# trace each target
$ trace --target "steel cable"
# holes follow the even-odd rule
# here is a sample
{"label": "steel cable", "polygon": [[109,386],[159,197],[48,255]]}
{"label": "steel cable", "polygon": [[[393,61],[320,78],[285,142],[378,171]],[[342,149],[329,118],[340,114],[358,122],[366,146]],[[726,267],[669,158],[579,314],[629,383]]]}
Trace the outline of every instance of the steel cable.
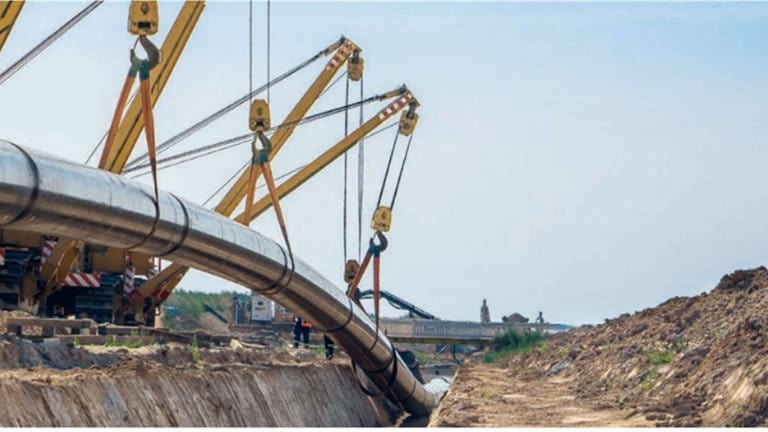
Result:
{"label": "steel cable", "polygon": [[60,37],[72,28],[95,9],[103,3],[103,0],[92,2],[81,11],[68,21],[52,33],[4,71],[0,75],[0,85],[30,62]]}
{"label": "steel cable", "polygon": [[[249,101],[252,97],[265,91],[268,86],[275,85],[288,78],[323,56],[322,51],[311,58],[298,65],[267,83],[229,104],[207,117],[175,135],[164,142],[157,147],[158,154],[163,152],[171,148],[216,120],[240,106],[244,103]],[[148,155],[145,153],[128,162],[126,168],[134,167],[140,163],[147,159]]]}
{"label": "steel cable", "polygon": [[[206,153],[201,156],[190,158],[192,160],[202,157],[220,150],[231,148],[253,140],[253,133],[246,134],[231,138],[196,149],[181,153],[158,160],[158,164],[172,162],[187,157],[195,156],[201,153]],[[266,132],[274,132],[281,128],[293,126],[312,122],[318,120],[343,112],[345,109],[352,108],[379,100],[382,96],[374,96],[365,100],[332,109],[306,117],[302,119],[272,127]],[[144,169],[150,166],[148,162],[143,164],[125,168],[124,173],[129,173]]]}

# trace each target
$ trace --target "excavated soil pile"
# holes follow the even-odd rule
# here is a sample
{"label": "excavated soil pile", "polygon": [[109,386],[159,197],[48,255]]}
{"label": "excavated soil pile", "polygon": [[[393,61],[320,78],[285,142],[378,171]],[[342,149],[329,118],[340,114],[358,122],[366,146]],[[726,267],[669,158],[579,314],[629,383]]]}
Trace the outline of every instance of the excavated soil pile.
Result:
{"label": "excavated soil pile", "polygon": [[596,327],[586,326],[553,336],[544,344],[528,353],[510,357],[502,367],[475,363],[460,372],[431,422],[437,426],[460,425],[550,425],[629,426],[633,425],[682,426],[768,426],[768,270],[761,268],[725,275],[713,291],[693,297],[675,297],[658,306],[629,315],[625,314]]}

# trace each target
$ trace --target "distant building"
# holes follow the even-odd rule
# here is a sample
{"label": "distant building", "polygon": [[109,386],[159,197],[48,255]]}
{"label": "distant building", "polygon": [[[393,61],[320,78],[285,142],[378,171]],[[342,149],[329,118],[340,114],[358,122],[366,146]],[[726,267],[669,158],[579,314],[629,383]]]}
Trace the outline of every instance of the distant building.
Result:
{"label": "distant building", "polygon": [[483,303],[481,309],[481,315],[480,322],[483,323],[490,323],[490,314],[489,309],[487,305],[486,299],[483,299]]}

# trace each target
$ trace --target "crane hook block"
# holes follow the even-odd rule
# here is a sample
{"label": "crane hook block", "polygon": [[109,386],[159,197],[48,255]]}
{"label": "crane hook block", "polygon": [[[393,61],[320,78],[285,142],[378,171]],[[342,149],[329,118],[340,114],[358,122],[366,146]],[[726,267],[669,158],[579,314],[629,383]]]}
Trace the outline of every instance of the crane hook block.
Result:
{"label": "crane hook block", "polygon": [[148,36],[157,33],[159,26],[159,15],[157,1],[153,0],[148,1],[138,0],[131,0],[129,10],[128,30],[130,34],[138,36]]}
{"label": "crane hook block", "polygon": [[403,112],[400,119],[399,124],[399,134],[406,136],[410,136],[413,132],[415,128],[419,118],[418,114],[409,109],[409,110]]}
{"label": "crane hook block", "polygon": [[363,58],[359,56],[360,49],[357,49],[353,54],[347,64],[347,73],[350,80],[357,82],[362,78],[364,67],[364,62]]}
{"label": "crane hook block", "polygon": [[376,209],[371,225],[371,228],[374,230],[384,232],[389,232],[391,227],[392,212],[390,208],[385,206],[381,206]]}
{"label": "crane hook block", "polygon": [[265,100],[261,99],[254,100],[250,108],[249,121],[249,128],[254,132],[265,132],[271,128],[271,118],[269,106]]}
{"label": "crane hook block", "polygon": [[356,260],[351,259],[346,262],[345,266],[344,275],[344,279],[347,284],[351,283],[356,277],[359,271],[360,265]]}

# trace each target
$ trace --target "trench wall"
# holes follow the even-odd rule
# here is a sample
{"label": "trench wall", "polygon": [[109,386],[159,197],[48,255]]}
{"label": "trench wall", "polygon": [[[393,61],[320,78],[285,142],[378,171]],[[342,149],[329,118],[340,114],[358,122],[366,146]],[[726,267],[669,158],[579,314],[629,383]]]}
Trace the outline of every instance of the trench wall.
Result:
{"label": "trench wall", "polygon": [[190,368],[151,368],[139,361],[116,368],[57,371],[41,368],[23,371],[3,372],[0,378],[0,392],[3,402],[0,406],[0,427],[130,427],[145,426],[168,427],[320,427],[324,426],[347,427],[390,426],[393,420],[382,400],[369,398],[360,389],[351,370],[339,364],[295,366],[250,366],[202,370]]}

